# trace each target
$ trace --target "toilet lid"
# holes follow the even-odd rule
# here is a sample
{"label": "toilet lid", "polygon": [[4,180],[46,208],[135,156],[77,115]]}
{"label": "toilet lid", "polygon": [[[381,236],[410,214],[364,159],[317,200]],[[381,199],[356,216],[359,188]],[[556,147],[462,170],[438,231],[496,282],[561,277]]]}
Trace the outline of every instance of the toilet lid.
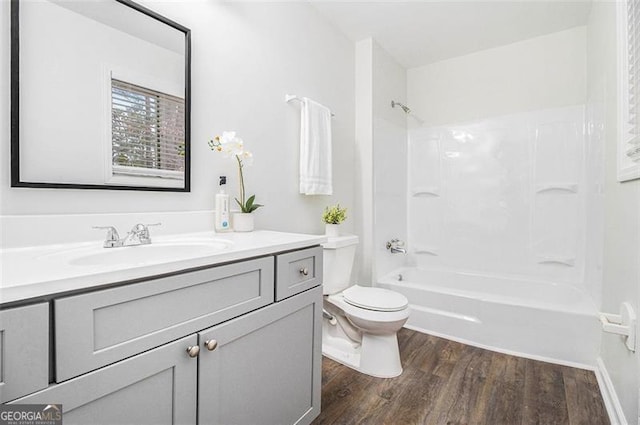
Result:
{"label": "toilet lid", "polygon": [[397,311],[402,310],[408,306],[408,299],[403,295],[393,291],[381,288],[365,287],[355,285],[348,288],[343,291],[344,300],[348,303],[357,307],[379,311]]}

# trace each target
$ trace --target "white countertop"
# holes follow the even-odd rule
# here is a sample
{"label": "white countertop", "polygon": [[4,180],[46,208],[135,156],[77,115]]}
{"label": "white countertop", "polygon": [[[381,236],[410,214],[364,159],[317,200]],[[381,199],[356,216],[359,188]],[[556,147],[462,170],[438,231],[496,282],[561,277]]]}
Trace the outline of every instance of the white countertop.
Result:
{"label": "white countertop", "polygon": [[[212,265],[316,245],[326,242],[327,236],[286,233],[260,230],[246,233],[220,233],[206,232],[153,238],[152,245],[103,249],[101,241],[7,249],[0,250],[0,304],[11,303],[104,285],[169,273],[202,266]],[[146,253],[145,248],[153,246],[168,248],[159,250],[160,256],[145,255],[143,260],[133,259],[136,255],[124,261],[117,261],[130,254]],[[215,252],[207,249],[209,242],[217,242],[223,247]],[[103,262],[98,258],[103,255],[117,260]],[[189,247],[193,242],[197,249]],[[203,249],[198,249],[198,244],[202,244]],[[176,249],[172,250],[173,244],[177,244]]]}

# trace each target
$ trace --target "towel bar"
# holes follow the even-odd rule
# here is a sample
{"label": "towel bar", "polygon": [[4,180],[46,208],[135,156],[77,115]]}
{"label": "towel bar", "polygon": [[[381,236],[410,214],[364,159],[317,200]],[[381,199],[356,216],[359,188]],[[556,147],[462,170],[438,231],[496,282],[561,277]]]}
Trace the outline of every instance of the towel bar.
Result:
{"label": "towel bar", "polygon": [[[285,96],[285,102],[288,103],[291,101],[295,101],[302,102],[302,98],[301,100],[297,95],[287,94]],[[331,116],[334,117],[335,117],[335,115],[332,111]]]}

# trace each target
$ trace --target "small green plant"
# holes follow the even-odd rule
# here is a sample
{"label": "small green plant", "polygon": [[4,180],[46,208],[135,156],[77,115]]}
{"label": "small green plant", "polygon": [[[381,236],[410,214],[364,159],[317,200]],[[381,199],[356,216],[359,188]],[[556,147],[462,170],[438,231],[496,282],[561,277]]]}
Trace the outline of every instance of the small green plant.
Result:
{"label": "small green plant", "polygon": [[253,195],[248,198],[244,204],[236,198],[236,201],[240,207],[242,212],[245,213],[251,213],[260,207],[264,206],[263,205],[254,203],[255,199],[255,195]]}
{"label": "small green plant", "polygon": [[328,206],[326,207],[322,216],[322,220],[327,224],[340,224],[345,221],[347,217],[346,212],[347,214],[347,208],[341,208],[339,204],[332,206]]}

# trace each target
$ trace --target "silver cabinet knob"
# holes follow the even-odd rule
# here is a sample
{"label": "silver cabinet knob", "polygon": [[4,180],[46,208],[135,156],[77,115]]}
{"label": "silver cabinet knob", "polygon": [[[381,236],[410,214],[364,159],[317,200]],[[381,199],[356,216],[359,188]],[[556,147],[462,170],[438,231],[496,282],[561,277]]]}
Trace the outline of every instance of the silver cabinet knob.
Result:
{"label": "silver cabinet knob", "polygon": [[199,346],[195,345],[197,346],[189,346],[186,351],[191,358],[194,358],[198,356],[199,354],[200,349]]}
{"label": "silver cabinet knob", "polygon": [[210,339],[212,340],[206,340],[204,344],[208,351],[213,351],[217,348],[218,344],[218,342],[214,339]]}
{"label": "silver cabinet knob", "polygon": [[298,271],[303,275],[306,276],[309,274],[309,270],[306,268],[302,268]]}

